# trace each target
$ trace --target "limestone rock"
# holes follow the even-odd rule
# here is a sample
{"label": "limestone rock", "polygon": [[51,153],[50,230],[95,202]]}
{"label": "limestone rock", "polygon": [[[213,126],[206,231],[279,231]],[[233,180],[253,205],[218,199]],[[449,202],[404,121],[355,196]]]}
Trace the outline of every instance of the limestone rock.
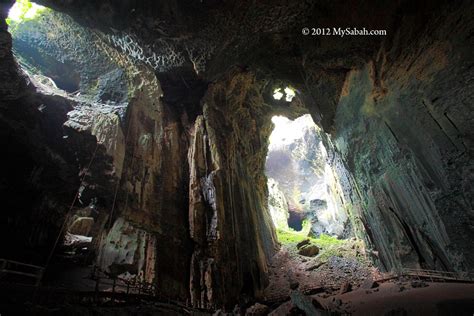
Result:
{"label": "limestone rock", "polygon": [[298,254],[299,254],[303,256],[312,257],[316,256],[319,252],[319,247],[313,244],[309,244],[302,247],[298,250]]}
{"label": "limestone rock", "polygon": [[373,280],[372,277],[368,277],[370,278],[365,279],[361,286],[362,289],[370,289],[378,287],[378,283]]}
{"label": "limestone rock", "polygon": [[352,290],[352,286],[351,283],[347,282],[346,282],[340,287],[339,294],[343,294],[348,292]]}
{"label": "limestone rock", "polygon": [[297,249],[299,249],[306,245],[310,244],[310,239],[304,239],[304,240],[298,243],[297,245]]}
{"label": "limestone rock", "polygon": [[258,303],[256,303],[247,309],[245,313],[246,316],[263,316],[268,315],[269,311],[270,313],[270,309],[268,306]]}
{"label": "limestone rock", "polygon": [[288,202],[286,199],[285,194],[280,190],[278,182],[271,178],[269,178],[267,183],[268,189],[268,204],[270,211],[271,217],[273,221],[276,228],[279,229],[288,230],[288,219],[289,217]]}
{"label": "limestone rock", "polygon": [[133,276],[138,276],[144,281],[152,283],[155,277],[156,243],[155,237],[151,234],[135,226],[130,222],[120,216],[115,222],[110,231],[101,240],[97,262],[98,265],[103,271],[117,275],[127,272]]}
{"label": "limestone rock", "polygon": [[[253,74],[235,70],[221,81],[212,85],[203,100],[205,104],[202,116],[198,116],[196,120],[188,158],[190,174],[189,193],[189,217],[190,233],[195,244],[191,262],[191,300],[195,306],[206,307],[225,302],[232,303],[242,294],[253,295],[261,292],[268,281],[266,275],[268,263],[276,248],[277,242],[273,223],[267,205],[267,180],[264,174],[266,148],[255,145],[269,136],[271,129],[271,121],[261,121],[257,113],[265,108],[263,98],[254,92],[263,82],[257,82]],[[248,113],[247,102],[263,105],[254,107]],[[248,85],[256,81],[256,85]]]}
{"label": "limestone rock", "polygon": [[[330,192],[334,199],[319,198],[344,211],[355,234],[379,254],[373,259],[384,268],[416,267],[422,262],[427,269],[471,270],[474,266],[474,245],[472,241],[472,99],[474,69],[472,65],[472,0],[450,7],[447,1],[428,1],[406,5],[405,1],[385,1],[384,5],[374,7],[370,1],[344,6],[337,2],[286,1],[287,7],[276,7],[264,1],[249,1],[235,6],[217,1],[204,5],[197,1],[148,1],[137,7],[135,1],[102,0],[95,10],[89,1],[40,0],[55,9],[42,20],[48,23],[19,38],[32,51],[42,54],[47,65],[54,56],[59,70],[67,70],[67,86],[79,86],[82,98],[50,93],[22,73],[12,54],[12,42],[5,19],[13,0],[0,3],[0,116],[2,149],[6,148],[1,165],[3,208],[0,231],[9,238],[0,238],[4,257],[25,257],[24,249],[39,249],[32,262],[43,262],[62,222],[83,175],[86,179],[79,198],[83,204],[96,197],[101,200],[102,229],[95,239],[102,266],[117,270],[144,271],[144,277],[177,298],[191,298],[193,306],[234,305],[243,290],[257,296],[266,285],[267,264],[277,244],[267,204],[268,189],[264,172],[272,115],[283,115],[293,118],[309,113],[322,130],[318,142],[326,147],[330,185],[317,192]],[[317,41],[299,36],[278,36],[285,30],[316,21],[332,19],[354,25],[387,26],[389,36],[353,36],[343,41]],[[299,92],[291,103],[274,102],[271,87],[279,81],[293,85]],[[326,226],[341,232],[340,218],[317,216],[316,233],[323,233]],[[171,87],[169,77],[176,76],[187,89],[163,95],[160,82]],[[309,146],[295,146],[295,154],[312,153],[316,140]],[[311,197],[304,196],[293,201],[311,209]],[[202,80],[202,92],[187,84],[188,79]],[[117,182],[119,199],[112,215],[112,199]],[[78,113],[76,124],[64,124],[75,109]],[[313,212],[325,211],[323,203],[313,206]],[[181,77],[181,67],[195,76]],[[87,167],[97,147],[96,162]]]}
{"label": "limestone rock", "polygon": [[63,245],[68,248],[80,248],[89,246],[92,240],[92,237],[87,237],[79,235],[75,235],[67,232],[64,237]]}

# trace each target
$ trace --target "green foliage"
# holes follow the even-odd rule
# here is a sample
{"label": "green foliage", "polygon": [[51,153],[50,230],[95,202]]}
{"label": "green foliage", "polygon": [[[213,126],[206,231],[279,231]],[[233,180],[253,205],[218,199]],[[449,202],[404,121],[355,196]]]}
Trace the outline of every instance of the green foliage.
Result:
{"label": "green foliage", "polygon": [[38,18],[46,9],[45,7],[38,5],[33,3],[28,0],[17,0],[11,9],[8,17],[6,20],[7,26],[8,24],[10,28],[10,32],[15,28],[17,24],[27,21],[33,20]]}
{"label": "green foliage", "polygon": [[309,225],[309,222],[303,221],[303,229],[300,233],[291,229],[285,230],[277,229],[277,236],[280,243],[284,244],[288,244],[297,243],[304,240],[304,239],[308,239],[319,247],[324,248],[335,245],[340,245],[344,244],[345,240],[340,240],[335,237],[330,236],[323,234],[320,235],[319,238],[308,237],[306,232],[305,234],[305,226]]}
{"label": "green foliage", "polygon": [[335,245],[341,245],[345,243],[345,240],[338,239],[335,237],[323,234],[321,234],[319,238],[315,239],[316,240],[316,244],[321,247],[327,247]]}
{"label": "green foliage", "polygon": [[332,256],[355,259],[362,263],[368,265],[370,261],[365,257],[363,249],[364,248],[362,240],[350,240],[338,239],[335,237],[323,234],[316,238],[311,237],[304,233],[304,228],[300,233],[291,229],[289,230],[285,230],[277,229],[277,236],[280,243],[286,246],[294,252],[296,253],[296,244],[306,239],[308,239],[320,248],[320,252],[317,258],[321,261],[326,261]]}
{"label": "green foliage", "polygon": [[297,243],[307,238],[309,238],[304,233],[298,232],[295,231],[291,229],[289,230],[285,230],[277,229],[277,236],[280,243],[284,244],[288,244]]}

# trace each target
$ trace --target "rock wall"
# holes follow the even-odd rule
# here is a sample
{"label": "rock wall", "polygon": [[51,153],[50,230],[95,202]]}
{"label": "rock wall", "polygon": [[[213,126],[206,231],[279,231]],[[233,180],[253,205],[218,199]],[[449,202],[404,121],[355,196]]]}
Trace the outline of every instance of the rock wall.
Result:
{"label": "rock wall", "polygon": [[[36,89],[28,78],[19,68],[12,54],[12,40],[4,20],[12,3],[7,1],[0,3],[0,144],[4,150],[1,161],[2,180],[0,186],[0,196],[3,202],[0,224],[2,257],[42,264],[57,235],[67,208],[67,200],[71,201],[73,197],[69,190],[78,186],[78,164],[73,151],[67,146],[62,125],[67,119],[67,112],[73,108],[72,102],[56,97],[36,93]],[[56,192],[62,192],[61,197]]]}
{"label": "rock wall", "polygon": [[[259,295],[266,282],[267,261],[277,244],[267,206],[267,190],[264,166],[272,115],[282,114],[292,118],[308,113],[332,136],[324,140],[334,180],[331,190],[339,199],[334,202],[347,211],[356,235],[366,239],[380,265],[388,270],[404,266],[463,271],[474,267],[472,195],[472,59],[472,2],[466,1],[450,6],[438,0],[427,3],[362,1],[354,4],[343,1],[297,2],[277,1],[240,3],[167,1],[163,2],[64,1],[42,0],[72,14],[81,26],[93,26],[109,33],[81,29],[65,16],[57,21],[58,43],[44,34],[35,39],[36,49],[52,58],[61,59],[79,74],[82,91],[87,97],[77,98],[41,83],[22,74],[11,53],[11,39],[4,20],[9,5],[0,4],[0,112],[2,148],[10,149],[3,157],[1,191],[7,212],[2,215],[2,249],[17,257],[48,253],[83,176],[80,198],[81,208],[96,200],[99,214],[93,232],[99,266],[111,272],[134,274],[156,283],[161,290],[183,301],[190,297],[195,306],[232,305],[241,297]],[[315,21],[329,25],[354,25],[388,30],[388,37],[317,38],[300,36],[302,25]],[[282,85],[294,85],[298,96],[290,103],[273,101],[271,93]],[[63,29],[79,31],[80,42],[74,43]],[[213,80],[201,104],[196,100],[207,87],[207,80]],[[154,69],[150,68],[149,58],[165,61]],[[190,77],[200,82],[199,93],[195,93]],[[91,167],[87,166],[97,149],[97,157]],[[188,92],[192,101],[180,97]],[[168,84],[165,97],[161,86]],[[21,43],[28,46],[29,36]],[[73,84],[76,76],[66,79]]]}
{"label": "rock wall", "polygon": [[127,221],[122,218],[118,218],[102,242],[100,251],[97,259],[99,267],[103,268],[112,275],[117,276],[119,275],[124,278],[133,277],[138,280],[153,283],[156,275],[155,268],[157,256],[157,249],[156,240],[153,235],[145,230],[137,228]]}
{"label": "rock wall", "polygon": [[351,199],[358,204],[353,215],[361,219],[371,242],[378,251],[380,261],[387,270],[403,267],[417,267],[446,270],[464,270],[473,268],[473,244],[466,241],[472,238],[474,218],[471,182],[473,166],[472,153],[472,119],[469,114],[472,104],[473,51],[468,48],[473,28],[473,21],[464,13],[452,8],[446,8],[445,15],[417,28],[408,29],[406,20],[391,41],[381,48],[376,59],[360,69],[351,71],[347,74],[335,115],[334,144],[343,161],[355,180]]}
{"label": "rock wall", "polygon": [[[133,86],[137,88],[128,108],[126,135],[126,153],[116,207],[111,222],[115,221],[116,216],[120,216],[134,227],[147,232],[156,241],[154,267],[149,272],[154,274],[154,269],[159,272],[154,279],[159,288],[169,295],[185,300],[188,296],[188,290],[190,251],[190,244],[187,219],[187,169],[182,167],[181,163],[186,161],[188,138],[180,117],[176,117],[160,100],[162,93],[158,82],[152,71],[143,69]],[[116,253],[126,252],[126,248],[118,247]],[[103,232],[108,235],[113,234],[113,230]],[[150,275],[144,275],[147,280],[153,279]],[[139,256],[136,262],[143,260]],[[116,264],[123,263],[117,259]],[[107,242],[103,242],[105,248]]]}
{"label": "rock wall", "polygon": [[[11,53],[11,37],[6,31],[6,25],[2,25],[2,35],[6,44],[1,66],[2,71],[1,98],[2,144],[12,149],[12,153],[5,156],[6,168],[21,156],[24,161],[16,172],[7,173],[0,193],[10,195],[6,200],[12,212],[2,217],[3,234],[10,235],[11,247],[4,247],[4,255],[10,258],[25,256],[28,262],[44,264],[66,218],[75,194],[80,192],[71,213],[81,212],[82,208],[90,204],[94,221],[91,233],[99,267],[113,274],[131,277],[137,276],[143,280],[156,283],[158,288],[170,296],[185,301],[189,296],[189,264],[191,257],[191,245],[188,232],[187,169],[181,166],[187,161],[188,138],[186,129],[189,124],[186,116],[161,101],[163,93],[152,69],[130,63],[128,58],[105,43],[97,33],[79,26],[68,17],[58,12],[49,11],[37,19],[16,27],[14,34],[17,41],[33,42],[40,56],[49,56],[49,61],[36,73],[29,72],[29,77],[20,70]],[[69,94],[59,89],[45,76],[56,63],[68,63],[81,74],[82,94]],[[101,84],[102,73],[121,72],[119,80]],[[35,257],[29,257],[29,249],[38,249]],[[111,88],[120,93],[119,99],[109,92]],[[52,24],[55,32],[45,32]],[[16,53],[23,57],[25,52],[20,49]],[[12,198],[24,195],[32,199]],[[69,39],[76,34],[75,42]]]}
{"label": "rock wall", "polygon": [[203,307],[223,304],[231,308],[240,295],[252,296],[261,294],[266,282],[267,263],[276,248],[276,237],[267,205],[267,190],[264,170],[268,136],[271,130],[271,122],[268,113],[269,108],[259,94],[259,85],[252,74],[235,72],[220,81],[211,85],[204,99],[204,114],[196,119],[193,141],[189,154],[190,172],[190,201],[189,216],[191,236],[195,244],[191,267],[191,296],[194,304]]}
{"label": "rock wall", "polygon": [[284,194],[279,187],[278,182],[271,178],[268,178],[267,186],[268,188],[268,205],[271,217],[273,221],[275,228],[280,229],[288,230],[288,219],[289,217],[288,202]]}

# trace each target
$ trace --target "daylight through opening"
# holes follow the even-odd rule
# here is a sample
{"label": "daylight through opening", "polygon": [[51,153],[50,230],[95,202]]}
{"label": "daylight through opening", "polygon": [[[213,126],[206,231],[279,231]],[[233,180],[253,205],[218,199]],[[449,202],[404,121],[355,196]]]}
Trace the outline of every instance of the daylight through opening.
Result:
{"label": "daylight through opening", "polygon": [[322,131],[313,121],[309,114],[292,120],[282,116],[275,116],[271,119],[274,124],[274,129],[270,137],[266,166],[266,174],[268,179],[269,201],[269,209],[280,239],[283,234],[293,234],[318,238],[322,235],[338,238],[343,238],[345,233],[345,225],[347,218],[345,211],[338,205],[334,195],[335,179],[331,168],[327,162],[327,152],[321,139]]}

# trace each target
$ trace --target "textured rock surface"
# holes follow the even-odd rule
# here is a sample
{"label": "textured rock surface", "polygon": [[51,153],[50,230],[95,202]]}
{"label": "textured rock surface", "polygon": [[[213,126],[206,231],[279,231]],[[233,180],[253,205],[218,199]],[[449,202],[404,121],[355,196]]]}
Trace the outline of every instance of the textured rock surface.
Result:
{"label": "textured rock surface", "polygon": [[[242,295],[260,295],[266,282],[267,262],[277,244],[267,206],[267,190],[264,166],[272,115],[286,115],[291,119],[308,113],[330,136],[322,135],[333,180],[330,189],[338,207],[346,210],[355,234],[366,239],[380,265],[388,270],[400,267],[421,267],[448,270],[466,270],[474,268],[472,193],[472,59],[473,3],[469,2],[430,1],[421,3],[385,1],[348,3],[344,1],[292,2],[274,0],[253,2],[190,1],[41,1],[56,9],[58,43],[42,34],[34,47],[51,58],[68,60],[63,68],[52,62],[47,65],[75,71],[62,84],[79,84],[83,98],[58,92],[47,78],[27,79],[19,70],[11,53],[11,39],[3,19],[11,2],[1,2],[0,37],[0,98],[1,146],[9,151],[3,155],[1,193],[5,202],[0,231],[9,238],[1,238],[5,256],[28,259],[47,256],[83,175],[85,180],[80,190],[81,208],[93,203],[98,211],[92,231],[100,265],[110,271],[133,273],[157,284],[160,289],[183,301],[190,297],[195,306],[234,305]],[[316,22],[321,25],[348,25],[389,30],[386,37],[302,37],[300,28]],[[271,96],[274,87],[292,85],[299,95],[290,103],[274,101]],[[77,43],[68,40],[72,28],[80,33]],[[58,12],[69,12],[78,24]],[[97,157],[89,169],[88,164],[95,152]],[[93,36],[94,46],[84,47]],[[208,81],[212,81],[201,103]],[[82,29],[79,25],[98,29]]]}
{"label": "textured rock surface", "polygon": [[203,307],[218,303],[233,303],[230,299],[244,293],[248,295],[259,295],[266,284],[267,261],[275,250],[276,238],[266,201],[267,188],[264,173],[267,140],[270,132],[269,120],[265,125],[267,107],[254,89],[258,88],[254,77],[250,74],[236,72],[220,82],[211,85],[204,99],[204,114],[196,120],[193,143],[189,154],[190,168],[190,224],[191,236],[196,244],[191,267],[191,293],[193,302]]}
{"label": "textured rock surface", "polygon": [[319,253],[319,249],[316,245],[310,244],[306,245],[305,245],[299,248],[298,253],[303,256],[309,257],[313,257],[317,255]]}
{"label": "textured rock surface", "polygon": [[105,268],[105,271],[126,278],[133,275],[137,276],[141,280],[151,283],[155,281],[155,270],[157,255],[156,240],[153,235],[144,230],[135,227],[129,222],[122,218],[118,218],[104,240],[102,241],[98,259],[99,266]]}
{"label": "textured rock surface", "polygon": [[103,41],[97,32],[80,26],[70,16],[47,9],[41,13],[39,17],[20,23],[12,22],[10,28],[13,35],[13,44],[15,52],[24,68],[32,72],[39,72],[51,78],[61,88],[70,92],[79,92],[83,98],[87,98],[90,102],[120,104],[126,103],[128,97],[127,76],[120,67],[120,61],[113,58],[107,50],[102,49]]}
{"label": "textured rock surface", "polygon": [[289,216],[288,203],[286,199],[285,194],[281,191],[277,182],[271,178],[269,178],[267,183],[268,191],[268,205],[271,217],[275,227],[281,229],[288,229],[288,220]]}
{"label": "textured rock surface", "polygon": [[[443,20],[442,27],[433,20],[417,32],[401,28],[391,43],[381,49],[378,58],[361,69],[348,73],[344,89],[339,102],[335,119],[335,145],[355,179],[354,200],[363,200],[360,217],[375,248],[380,251],[380,260],[387,269],[403,266],[462,270],[473,266],[472,243],[460,241],[472,235],[472,190],[467,183],[473,167],[470,146],[472,118],[462,114],[473,104],[470,100],[472,92],[472,51],[466,50],[464,41],[473,27],[472,20],[455,10],[449,10]],[[450,31],[454,27],[457,31],[454,36]]]}
{"label": "textured rock surface", "polygon": [[[19,245],[22,238],[27,246],[45,246],[32,261],[42,264],[41,256],[47,255],[77,189],[80,177],[84,177],[75,206],[93,203],[95,223],[91,229],[100,267],[105,271],[125,273],[150,282],[155,282],[170,295],[185,300],[188,296],[188,275],[190,256],[187,227],[187,199],[181,199],[187,192],[186,173],[178,162],[186,159],[187,148],[186,143],[179,115],[162,117],[166,108],[160,101],[162,94],[159,84],[151,70],[134,66],[124,57],[97,39],[90,43],[87,39],[93,37],[91,31],[78,26],[69,18],[50,11],[48,16],[34,22],[38,33],[25,33],[18,37],[36,35],[37,48],[57,59],[69,60],[88,79],[98,78],[97,96],[91,92],[91,87],[84,84],[83,95],[69,95],[51,85],[45,85],[40,82],[41,74],[30,74],[32,83],[23,93],[13,91],[2,94],[2,99],[12,95],[13,100],[2,101],[2,120],[6,121],[2,129],[2,141],[8,141],[7,135],[28,125],[39,126],[30,135],[18,133],[11,141],[16,151],[29,153],[35,161],[31,163],[33,170],[38,169],[36,178],[26,179],[13,175],[6,177],[13,194],[39,195],[40,199],[16,205],[12,210],[37,208],[24,219],[33,218],[36,226],[30,229],[21,219],[21,212],[13,212],[18,218],[7,218],[4,233],[9,234],[10,230],[22,232],[18,237],[12,232],[22,255],[27,254],[26,249]],[[102,85],[98,76],[105,68],[123,72],[127,85],[112,83],[112,87],[125,94],[126,100],[101,100],[98,95],[107,93],[108,85]],[[2,67],[16,69],[17,75],[3,81],[26,85],[27,79],[21,76],[10,54],[10,59],[2,59]],[[42,30],[51,24],[55,24],[58,37],[44,41]],[[64,41],[72,32],[81,33],[76,43]],[[7,257],[17,257],[13,249],[5,246]],[[28,184],[24,193],[16,191],[23,181]],[[158,260],[156,254],[158,250],[167,256]],[[95,63],[100,64],[99,68],[85,69]],[[28,173],[30,161],[22,167]],[[154,273],[155,269],[161,269],[159,277]],[[61,194],[65,189],[71,191],[67,195]],[[32,151],[31,143],[39,149]],[[41,222],[35,218],[45,218]],[[39,88],[37,93],[33,84]]]}

